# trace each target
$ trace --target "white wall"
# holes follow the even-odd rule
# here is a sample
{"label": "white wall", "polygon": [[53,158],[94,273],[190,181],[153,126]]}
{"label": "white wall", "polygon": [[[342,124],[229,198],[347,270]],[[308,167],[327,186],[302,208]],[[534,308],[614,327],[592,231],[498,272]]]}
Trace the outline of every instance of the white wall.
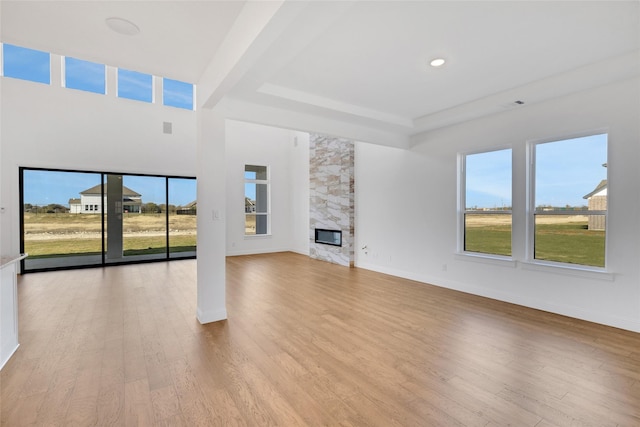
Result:
{"label": "white wall", "polygon": [[[640,81],[636,79],[536,105],[525,106],[505,113],[428,133],[410,151],[357,142],[355,158],[356,212],[356,260],[357,266],[615,326],[640,332],[640,192],[637,185],[640,181]],[[525,269],[520,261],[515,267],[475,261],[456,255],[456,153],[508,145],[514,149],[515,205],[524,206],[525,141],[561,137],[598,128],[609,128],[609,187],[608,262],[614,280],[565,274],[562,270]],[[196,116],[193,112],[5,78],[1,81],[0,200],[1,213],[0,248],[3,254],[19,251],[18,166],[176,175],[194,175],[196,171]],[[222,207],[228,255],[286,250],[308,253],[308,136],[304,133],[227,120],[224,130],[226,157],[226,201],[217,200],[224,191],[214,185],[217,194],[207,209]],[[268,164],[272,169],[272,237],[245,239],[243,232],[243,165],[247,163]],[[524,261],[524,208],[514,211],[514,259]],[[216,129],[201,138],[201,172],[206,171],[208,158],[217,154],[205,150],[208,140],[218,139]],[[223,316],[223,308],[214,305],[199,307],[205,319]],[[213,174],[198,184],[199,198],[222,175]],[[213,227],[219,235],[220,223],[199,220],[199,228]],[[173,122],[173,135],[162,134],[162,121]],[[200,236],[199,246],[208,240]]]}
{"label": "white wall", "polygon": [[198,211],[197,219],[198,237],[197,264],[197,317],[201,324],[227,319],[226,300],[225,236],[227,223],[226,211],[225,142],[226,127],[224,117],[209,109],[202,109],[197,112],[198,122],[197,144],[198,170],[197,189]]}
{"label": "white wall", "polygon": [[[196,176],[196,115],[191,111],[124,99],[8,78],[2,78],[1,109],[1,171],[0,206],[5,208],[1,221],[0,248],[2,253],[17,253],[19,249],[19,214],[18,167],[33,167],[188,176]],[[173,123],[173,134],[163,134],[164,121]]]}
{"label": "white wall", "polygon": [[[226,172],[227,206],[226,217],[227,225],[226,238],[228,255],[235,255],[287,251],[292,250],[308,254],[308,241],[304,242],[304,237],[308,235],[308,199],[309,195],[308,174],[308,161],[309,143],[308,134],[283,129],[231,120],[226,120]],[[247,164],[268,166],[270,170],[271,234],[266,236],[245,236],[244,209],[244,166]]]}
{"label": "white wall", "polygon": [[[426,134],[410,151],[362,143],[356,145],[356,204],[357,266],[515,303],[640,332],[640,223],[638,215],[640,211],[639,169],[640,151],[640,80],[634,79],[548,102],[529,106]],[[566,136],[607,127],[609,134],[608,178],[609,186],[609,212],[607,228],[608,267],[614,280],[596,275],[567,274],[564,269],[528,269],[524,263],[526,166],[526,141]],[[456,254],[456,159],[458,152],[508,146],[514,149],[514,257],[518,262],[514,264],[493,263]],[[361,249],[366,244],[368,253]]]}
{"label": "white wall", "polygon": [[291,181],[290,182],[291,206],[291,226],[293,230],[291,245],[291,251],[306,255],[309,255],[309,251],[311,238],[309,229],[310,197],[309,170],[310,140],[309,133],[303,132],[293,132],[293,148],[290,152]]}

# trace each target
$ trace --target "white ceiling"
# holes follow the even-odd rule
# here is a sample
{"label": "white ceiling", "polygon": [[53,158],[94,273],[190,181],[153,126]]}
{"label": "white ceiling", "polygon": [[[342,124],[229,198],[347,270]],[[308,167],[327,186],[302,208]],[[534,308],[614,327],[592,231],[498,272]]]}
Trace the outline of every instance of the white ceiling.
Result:
{"label": "white ceiling", "polygon": [[[190,82],[197,82],[207,64],[211,61],[245,3],[240,1],[221,2],[215,1],[48,1],[13,1],[1,0],[1,37],[4,42],[107,64],[114,66]],[[135,23],[141,30],[137,36],[127,36],[112,32],[104,21],[110,17],[120,17]]]}
{"label": "white ceiling", "polygon": [[[640,2],[588,1],[468,1],[338,1],[332,2],[274,1],[270,2],[218,1],[1,1],[2,41],[177,79],[199,83],[199,99],[211,107],[222,100],[236,100],[253,105],[361,125],[407,137],[442,126],[538,102],[640,74]],[[124,37],[109,30],[103,21],[110,16],[124,17],[140,26],[141,34]],[[436,69],[427,64],[433,57],[447,58],[446,66]],[[525,105],[516,107],[515,100],[524,101]]]}

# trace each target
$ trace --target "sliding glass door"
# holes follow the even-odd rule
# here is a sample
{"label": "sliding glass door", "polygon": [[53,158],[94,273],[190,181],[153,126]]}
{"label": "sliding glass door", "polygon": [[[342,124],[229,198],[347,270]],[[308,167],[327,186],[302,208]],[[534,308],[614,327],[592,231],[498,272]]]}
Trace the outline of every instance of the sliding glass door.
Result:
{"label": "sliding glass door", "polygon": [[168,178],[168,203],[169,255],[170,258],[182,258],[195,256],[196,252],[196,215],[197,211],[196,192],[196,181],[192,179],[178,178]]}
{"label": "sliding glass door", "polygon": [[[102,223],[101,174],[92,173],[37,170],[22,170],[22,251],[30,255],[24,262],[26,270],[32,270],[100,264],[102,260]],[[85,191],[90,192],[87,196],[81,195]]]}
{"label": "sliding glass door", "polygon": [[[114,201],[113,214],[107,222],[108,245],[107,254],[107,263],[118,263],[126,261],[157,259],[165,259],[167,254],[166,187],[166,177],[123,175],[108,175],[106,179],[110,179],[107,203],[111,203],[109,197],[113,193],[112,197]],[[111,190],[111,180],[116,188]]]}
{"label": "sliding glass door", "polygon": [[20,193],[22,209],[21,224],[21,251],[29,254],[23,265],[23,272],[158,260],[196,257],[196,178],[158,176],[20,168]]}

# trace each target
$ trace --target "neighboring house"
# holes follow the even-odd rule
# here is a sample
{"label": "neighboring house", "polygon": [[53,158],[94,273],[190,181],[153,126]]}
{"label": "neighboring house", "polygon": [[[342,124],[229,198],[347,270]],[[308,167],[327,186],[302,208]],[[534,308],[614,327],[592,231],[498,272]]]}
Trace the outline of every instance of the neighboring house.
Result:
{"label": "neighboring house", "polygon": [[197,211],[197,201],[193,201],[186,205],[178,208],[176,210],[176,214],[181,215],[196,215]]}
{"label": "neighboring house", "polygon": [[245,213],[255,213],[256,211],[255,201],[254,201],[247,197],[245,197]]}
{"label": "neighboring house", "polygon": [[[101,203],[102,191],[102,185],[100,184],[80,192],[81,199],[69,199],[70,213],[91,213],[95,214],[102,213],[102,206],[107,204],[107,184],[104,185],[104,203]],[[142,204],[141,195],[125,186],[123,186],[123,198],[122,202],[123,212],[128,213],[140,213]]]}
{"label": "neighboring house", "polygon": [[69,213],[75,214],[80,213],[82,213],[82,209],[81,211],[82,206],[81,199],[74,198],[70,198],[68,204],[69,202],[69,209],[70,207]]}
{"label": "neighboring house", "polygon": [[[588,200],[588,210],[592,211],[596,210],[603,211],[607,209],[607,180],[605,179],[600,182],[594,190],[583,197],[583,198]],[[588,215],[588,230],[605,230],[606,226],[605,221],[605,215]]]}

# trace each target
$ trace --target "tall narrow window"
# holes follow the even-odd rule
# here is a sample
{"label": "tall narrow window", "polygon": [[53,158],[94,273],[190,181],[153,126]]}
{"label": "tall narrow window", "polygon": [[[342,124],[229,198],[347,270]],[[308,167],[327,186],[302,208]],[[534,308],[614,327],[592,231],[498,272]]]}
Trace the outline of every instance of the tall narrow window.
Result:
{"label": "tall narrow window", "polygon": [[22,47],[4,43],[3,46],[3,76],[41,83],[50,84],[50,53]]}
{"label": "tall narrow window", "polygon": [[75,89],[102,94],[105,94],[105,65],[73,58],[69,57],[65,57],[65,87]]}
{"label": "tall narrow window", "polygon": [[192,110],[193,110],[193,92],[194,88],[193,84],[165,78],[163,80],[163,105]]}
{"label": "tall narrow window", "polygon": [[269,214],[269,179],[267,166],[245,165],[245,235],[264,235],[269,234],[269,225],[270,221]]}
{"label": "tall narrow window", "polygon": [[511,208],[512,186],[512,149],[499,150],[465,155],[462,159],[462,182],[464,187],[461,193],[463,197],[462,204],[462,244],[464,252],[471,252],[494,255],[511,256],[512,214]]}
{"label": "tall narrow window", "polygon": [[153,90],[152,75],[123,69],[118,69],[118,84],[117,96],[121,98],[126,98],[151,103],[153,98],[152,96]]}
{"label": "tall narrow window", "polygon": [[605,267],[605,243],[607,204],[607,134],[601,134],[552,142],[532,144],[532,178],[533,191],[530,191],[531,203],[530,230],[530,257],[536,260],[556,262],[598,267]]}

